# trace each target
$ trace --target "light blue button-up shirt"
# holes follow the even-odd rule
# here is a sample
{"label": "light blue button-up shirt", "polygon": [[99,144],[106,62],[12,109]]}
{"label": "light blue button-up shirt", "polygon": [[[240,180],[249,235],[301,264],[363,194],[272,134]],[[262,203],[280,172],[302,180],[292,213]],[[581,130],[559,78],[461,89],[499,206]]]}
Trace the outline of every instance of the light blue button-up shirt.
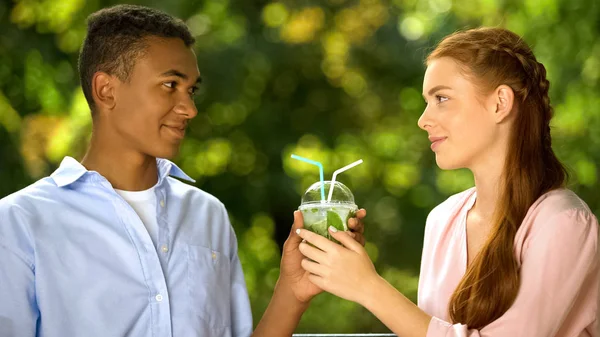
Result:
{"label": "light blue button-up shirt", "polygon": [[157,201],[158,240],[155,247],[140,217],[114,190],[109,182],[97,172],[87,170],[73,158],[66,157],[54,173],[26,188],[0,200],[0,337],[28,336],[55,337],[131,336],[136,337],[249,336],[253,328],[249,300],[237,251],[237,241],[224,206],[215,197],[169,176],[192,180],[175,165],[164,159],[157,159],[159,175],[155,190]]}

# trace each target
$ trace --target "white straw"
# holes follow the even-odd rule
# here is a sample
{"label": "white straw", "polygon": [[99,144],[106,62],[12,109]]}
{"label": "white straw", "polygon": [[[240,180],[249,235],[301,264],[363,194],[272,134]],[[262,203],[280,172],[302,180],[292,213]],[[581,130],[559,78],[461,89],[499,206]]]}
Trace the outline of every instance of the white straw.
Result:
{"label": "white straw", "polygon": [[327,201],[330,202],[332,197],[334,187],[336,180],[338,174],[356,166],[364,162],[363,161],[362,159],[359,160],[343,167],[337,170],[333,173],[332,179]]}

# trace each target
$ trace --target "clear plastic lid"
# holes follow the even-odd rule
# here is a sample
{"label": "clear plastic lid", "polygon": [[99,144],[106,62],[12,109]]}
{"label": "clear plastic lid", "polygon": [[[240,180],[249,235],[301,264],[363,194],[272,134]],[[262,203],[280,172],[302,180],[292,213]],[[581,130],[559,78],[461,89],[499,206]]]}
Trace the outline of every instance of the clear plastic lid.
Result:
{"label": "clear plastic lid", "polygon": [[[330,203],[340,204],[355,205],[355,200],[353,194],[348,187],[341,183],[337,181],[334,184],[333,191]],[[307,189],[303,196],[301,201],[301,205],[316,204],[322,204],[321,186],[321,182],[316,182]],[[328,196],[331,185],[331,181],[324,181],[324,187],[325,199]]]}

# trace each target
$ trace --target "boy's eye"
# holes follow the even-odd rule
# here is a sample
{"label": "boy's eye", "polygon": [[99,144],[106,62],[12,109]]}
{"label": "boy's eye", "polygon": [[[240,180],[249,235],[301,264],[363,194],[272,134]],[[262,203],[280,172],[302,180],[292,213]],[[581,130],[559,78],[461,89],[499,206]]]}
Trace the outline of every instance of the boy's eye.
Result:
{"label": "boy's eye", "polygon": [[173,89],[175,88],[177,83],[174,81],[170,81],[172,82],[166,82],[162,84],[169,88]]}

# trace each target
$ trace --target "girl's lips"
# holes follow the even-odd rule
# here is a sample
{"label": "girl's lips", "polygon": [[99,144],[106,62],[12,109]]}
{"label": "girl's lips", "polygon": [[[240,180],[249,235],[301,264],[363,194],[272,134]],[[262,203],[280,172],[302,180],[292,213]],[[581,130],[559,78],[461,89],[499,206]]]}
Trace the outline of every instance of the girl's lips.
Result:
{"label": "girl's lips", "polygon": [[434,151],[438,148],[440,144],[444,142],[447,138],[448,137],[429,137],[429,139],[432,143],[431,145],[431,149]]}

